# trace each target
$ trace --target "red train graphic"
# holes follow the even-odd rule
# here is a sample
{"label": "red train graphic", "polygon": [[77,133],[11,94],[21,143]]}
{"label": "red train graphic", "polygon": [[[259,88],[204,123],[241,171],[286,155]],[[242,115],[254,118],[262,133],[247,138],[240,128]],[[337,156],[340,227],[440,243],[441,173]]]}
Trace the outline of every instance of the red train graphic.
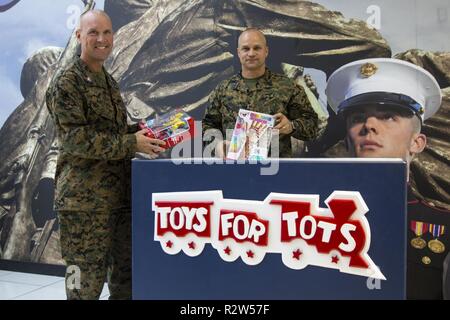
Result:
{"label": "red train graphic", "polygon": [[221,191],[197,191],[187,192],[153,193],[152,204],[155,220],[154,240],[159,241],[163,250],[169,254],[176,254],[182,251],[189,256],[194,257],[201,254],[206,244],[212,244],[224,261],[231,262],[240,257],[247,265],[256,265],[262,262],[266,254],[271,253],[281,254],[282,261],[287,267],[299,270],[311,265],[336,269],[342,272],[385,280],[384,276],[368,255],[370,244],[370,227],[365,215],[369,211],[360,193],[352,191],[335,191],[325,201],[328,208],[319,208],[319,195],[271,193],[262,201],[231,199],[224,199]]}

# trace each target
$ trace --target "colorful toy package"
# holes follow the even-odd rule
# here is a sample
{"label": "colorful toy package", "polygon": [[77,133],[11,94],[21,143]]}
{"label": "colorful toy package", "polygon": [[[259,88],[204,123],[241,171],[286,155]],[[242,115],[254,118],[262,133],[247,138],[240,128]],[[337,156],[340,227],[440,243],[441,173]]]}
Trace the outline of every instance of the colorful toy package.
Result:
{"label": "colorful toy package", "polygon": [[275,117],[268,114],[261,113],[240,109],[230,143],[227,155],[227,159],[238,160],[246,159],[251,160],[262,160],[267,159],[272,135],[272,130],[275,124]]}
{"label": "colorful toy package", "polygon": [[170,148],[183,141],[193,138],[195,133],[194,126],[194,119],[185,112],[180,109],[177,109],[160,116],[140,122],[139,125],[140,129],[146,128],[150,129],[146,136],[162,140],[167,143],[162,148]]}

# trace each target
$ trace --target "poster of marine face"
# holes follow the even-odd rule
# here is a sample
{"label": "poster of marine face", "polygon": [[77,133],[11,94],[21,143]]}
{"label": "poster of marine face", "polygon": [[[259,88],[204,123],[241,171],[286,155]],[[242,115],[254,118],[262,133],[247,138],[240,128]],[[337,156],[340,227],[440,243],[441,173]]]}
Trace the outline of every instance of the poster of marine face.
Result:
{"label": "poster of marine face", "polygon": [[0,0],[0,220],[0,259],[51,264],[63,264],[59,247],[59,228],[56,214],[53,210],[54,179],[58,149],[54,128],[45,104],[45,92],[54,74],[76,57],[79,50],[74,33],[81,13],[90,8],[104,9],[112,19],[114,31],[114,49],[105,66],[119,84],[126,107],[129,123],[166,113],[175,108],[181,108],[197,120],[202,119],[211,92],[219,82],[238,72],[240,67],[236,52],[239,33],[247,27],[258,27],[267,37],[269,52],[267,66],[273,71],[285,74],[309,89],[311,102],[322,124],[321,137],[307,144],[296,140],[296,157],[343,157],[347,154],[342,140],[344,136],[342,125],[328,107],[324,91],[327,79],[338,67],[355,60],[373,57],[395,57],[423,67],[435,76],[443,93],[443,102],[438,113],[426,122],[423,129],[428,136],[428,148],[412,162],[412,182],[423,197],[446,208],[450,207],[449,185],[450,137],[449,127],[450,89],[450,6],[448,0],[399,0],[353,0],[349,1],[317,0],[312,2],[297,0],[134,0],[62,1]]}

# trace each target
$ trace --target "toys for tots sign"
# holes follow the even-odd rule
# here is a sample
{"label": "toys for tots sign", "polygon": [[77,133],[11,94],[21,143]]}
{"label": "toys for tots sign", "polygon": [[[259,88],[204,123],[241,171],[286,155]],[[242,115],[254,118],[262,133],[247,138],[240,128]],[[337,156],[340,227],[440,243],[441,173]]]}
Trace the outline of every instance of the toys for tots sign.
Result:
{"label": "toys for tots sign", "polygon": [[240,257],[247,265],[255,265],[261,263],[267,253],[281,254],[281,259],[287,267],[298,270],[310,265],[336,269],[346,273],[385,280],[384,276],[368,255],[370,244],[370,227],[365,215],[369,211],[359,192],[335,191],[325,201],[328,208],[319,208],[319,195],[270,193],[263,201],[224,199],[221,191],[206,191],[202,192],[186,192],[152,193],[152,206],[155,221],[154,240],[159,241],[164,252],[175,255],[182,250],[187,255],[193,257],[201,254],[206,244],[212,245],[224,261],[231,262]]}

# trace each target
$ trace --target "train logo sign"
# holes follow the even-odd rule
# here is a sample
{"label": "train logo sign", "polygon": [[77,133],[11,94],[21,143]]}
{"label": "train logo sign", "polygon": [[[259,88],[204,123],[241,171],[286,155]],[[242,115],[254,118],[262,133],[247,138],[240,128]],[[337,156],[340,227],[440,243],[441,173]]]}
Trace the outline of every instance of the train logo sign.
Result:
{"label": "train logo sign", "polygon": [[200,255],[207,244],[212,245],[222,259],[231,263],[240,257],[247,265],[256,265],[262,262],[266,254],[281,254],[281,261],[289,268],[299,270],[311,265],[335,269],[345,273],[386,280],[383,274],[368,255],[371,239],[370,226],[365,216],[369,210],[359,192],[351,191],[335,191],[324,201],[328,208],[320,208],[319,203],[319,195],[271,193],[262,201],[231,199],[224,199],[221,191],[209,191],[152,193],[152,207],[154,214],[154,240],[160,242],[163,251],[170,255],[177,254],[182,250],[186,255],[193,257]]}

